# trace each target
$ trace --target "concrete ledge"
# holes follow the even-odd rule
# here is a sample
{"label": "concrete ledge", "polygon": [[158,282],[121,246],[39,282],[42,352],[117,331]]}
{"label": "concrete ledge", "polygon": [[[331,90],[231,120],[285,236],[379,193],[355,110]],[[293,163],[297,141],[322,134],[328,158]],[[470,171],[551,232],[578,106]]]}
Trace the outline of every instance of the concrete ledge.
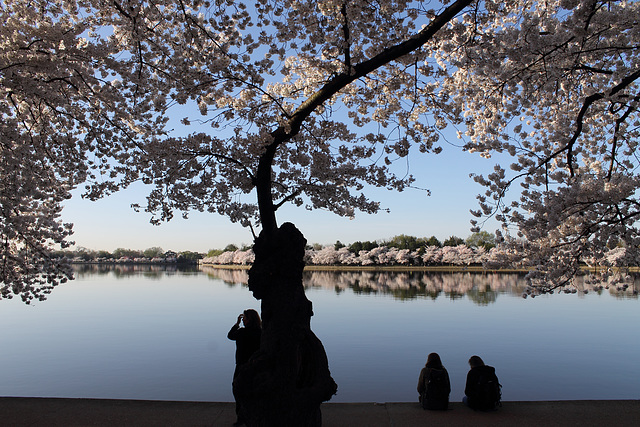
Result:
{"label": "concrete ledge", "polygon": [[[607,400],[603,401],[554,401],[532,402],[505,402],[498,411],[486,413],[470,410],[461,403],[451,403],[449,411],[423,411],[417,403],[328,403],[322,405],[323,427],[440,426],[611,426],[640,426],[640,400]],[[207,426],[231,426],[235,419],[234,403],[224,402],[186,402],[92,399],[30,398],[0,397],[0,423],[4,426],[62,427],[163,426],[188,427]]]}

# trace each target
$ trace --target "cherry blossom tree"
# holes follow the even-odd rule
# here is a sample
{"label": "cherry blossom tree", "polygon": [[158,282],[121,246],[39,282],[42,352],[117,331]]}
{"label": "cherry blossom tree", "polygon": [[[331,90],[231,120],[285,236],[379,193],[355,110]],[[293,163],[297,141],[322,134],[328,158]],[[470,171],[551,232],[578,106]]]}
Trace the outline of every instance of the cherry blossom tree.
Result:
{"label": "cherry blossom tree", "polygon": [[[176,212],[203,211],[218,213],[259,231],[248,285],[256,298],[261,299],[264,331],[260,352],[234,383],[249,425],[319,425],[321,403],[335,392],[324,349],[309,327],[312,309],[301,283],[306,239],[290,222],[278,226],[276,211],[286,203],[352,216],[358,211],[374,213],[383,207],[363,192],[369,185],[401,191],[414,184],[408,162],[415,154],[440,152],[439,141],[448,125],[459,127],[467,150],[489,155],[504,152],[517,157],[509,175],[500,165],[493,174],[475,179],[487,187],[476,216],[493,215],[517,231],[500,237],[517,248],[515,260],[537,268],[530,278],[543,289],[566,285],[585,256],[602,257],[604,247],[622,241],[632,255],[639,244],[635,221],[638,211],[635,143],[637,139],[638,3],[618,1],[424,1],[390,0],[383,2],[335,0],[177,0],[13,0],[0,5],[3,22],[0,61],[2,178],[2,296],[12,293],[33,297],[42,295],[70,273],[47,260],[51,245],[68,245],[71,228],[60,221],[60,205],[74,187],[85,185],[85,197],[97,199],[139,180],[151,186],[149,197],[137,207],[151,213],[153,222],[171,219]],[[522,184],[521,198],[508,198],[506,190],[514,183]]]}
{"label": "cherry blossom tree", "polygon": [[[465,112],[465,149],[486,155],[505,152],[515,157],[512,165],[496,165],[494,173],[474,178],[487,189],[479,198],[481,208],[474,214],[480,218],[493,215],[504,224],[504,240],[514,248],[521,266],[534,269],[528,276],[536,292],[544,292],[571,284],[587,257],[605,266],[607,249],[621,242],[629,252],[622,266],[638,265],[639,237],[637,223],[640,212],[637,146],[640,126],[638,114],[638,81],[640,77],[639,20],[640,6],[638,2],[561,0],[548,2],[529,2],[518,10],[511,10],[507,2],[504,6],[486,4],[487,8],[504,17],[500,23],[490,16],[468,15],[452,29],[456,37],[442,50],[441,60],[449,63],[453,72],[444,81],[445,89]],[[507,190],[517,185],[522,190],[512,197]]]}
{"label": "cherry blossom tree", "polygon": [[[82,35],[101,25],[99,16],[81,16],[74,2],[63,3],[12,1],[0,4],[0,16],[3,22],[0,46],[0,115],[1,182],[0,187],[0,237],[2,241],[0,265],[0,290],[2,299],[20,295],[25,302],[44,298],[55,285],[71,277],[71,269],[51,258],[50,252],[58,246],[64,248],[70,245],[71,225],[63,223],[60,217],[61,203],[70,197],[70,191],[89,179],[105,192],[114,188],[107,182],[97,183],[96,173],[108,176],[112,171],[106,159],[123,157],[137,137],[132,120],[136,116],[142,129],[153,129],[154,117],[129,114],[132,96],[110,82],[108,69],[119,68],[111,55],[121,50],[115,40],[90,43]],[[117,72],[126,77],[126,69]],[[144,111],[143,102],[136,104]]]}
{"label": "cherry blossom tree", "polygon": [[337,252],[338,262],[343,265],[352,265],[357,263],[357,257],[350,251],[349,251],[347,247],[343,247],[337,250]]}
{"label": "cherry blossom tree", "polygon": [[339,259],[338,253],[333,246],[327,246],[318,251],[313,251],[313,254],[311,256],[311,263],[319,265],[330,265],[337,264]]}
{"label": "cherry blossom tree", "polygon": [[442,248],[435,246],[427,246],[422,256],[422,260],[424,265],[428,265],[439,264],[442,260]]}

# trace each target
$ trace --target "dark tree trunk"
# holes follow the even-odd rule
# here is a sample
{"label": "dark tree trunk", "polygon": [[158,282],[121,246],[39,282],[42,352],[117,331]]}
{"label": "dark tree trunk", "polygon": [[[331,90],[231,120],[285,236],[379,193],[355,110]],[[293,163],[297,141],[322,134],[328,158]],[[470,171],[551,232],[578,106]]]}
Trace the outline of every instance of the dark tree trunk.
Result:
{"label": "dark tree trunk", "polygon": [[310,329],[310,319],[313,314],[311,302],[305,296],[302,280],[306,239],[292,223],[286,223],[271,232],[263,231],[254,244],[255,261],[249,272],[249,288],[253,293],[254,297],[261,300],[263,328],[260,350],[241,369],[233,383],[234,391],[240,403],[241,415],[249,426],[320,426],[322,422],[320,408],[321,403],[330,399],[337,391],[337,385],[330,375],[327,358],[323,345]]}

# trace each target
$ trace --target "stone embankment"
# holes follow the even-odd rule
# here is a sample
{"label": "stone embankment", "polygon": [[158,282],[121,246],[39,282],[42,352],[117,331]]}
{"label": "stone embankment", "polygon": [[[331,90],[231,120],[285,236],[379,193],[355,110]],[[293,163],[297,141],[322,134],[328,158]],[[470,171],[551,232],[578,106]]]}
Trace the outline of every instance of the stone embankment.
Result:
{"label": "stone embankment", "polygon": [[[476,426],[515,426],[519,427],[560,426],[610,426],[623,427],[640,425],[640,400],[609,400],[605,401],[573,401],[505,402],[498,411],[485,413],[470,410],[461,403],[451,403],[449,411],[424,411],[417,403],[328,403],[322,405],[323,427],[357,427]],[[185,402],[87,399],[17,398],[0,398],[1,425],[16,427],[78,427],[82,426],[105,427],[132,427],[163,426],[184,427],[211,426],[231,426],[235,420],[234,404],[226,402]]]}

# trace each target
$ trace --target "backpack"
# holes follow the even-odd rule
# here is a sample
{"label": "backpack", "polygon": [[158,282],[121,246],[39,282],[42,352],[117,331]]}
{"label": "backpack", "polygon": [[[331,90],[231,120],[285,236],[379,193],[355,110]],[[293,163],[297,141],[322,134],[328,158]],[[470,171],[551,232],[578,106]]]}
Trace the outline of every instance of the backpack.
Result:
{"label": "backpack", "polygon": [[422,400],[423,408],[428,409],[447,409],[450,389],[448,377],[446,370],[442,369],[429,368],[425,380],[425,391]]}
{"label": "backpack", "polygon": [[501,397],[501,385],[499,384],[497,376],[493,373],[487,373],[483,372],[479,377],[476,386],[476,397],[475,402],[473,402],[474,409],[485,410],[485,411],[497,409],[501,405],[500,401]]}

